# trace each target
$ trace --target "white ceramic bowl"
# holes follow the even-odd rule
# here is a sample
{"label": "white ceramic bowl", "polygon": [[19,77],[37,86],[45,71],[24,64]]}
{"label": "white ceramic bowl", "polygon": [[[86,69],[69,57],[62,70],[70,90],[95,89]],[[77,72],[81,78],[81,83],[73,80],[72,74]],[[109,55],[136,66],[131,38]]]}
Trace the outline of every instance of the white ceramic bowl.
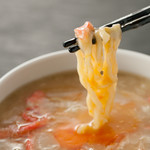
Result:
{"label": "white ceramic bowl", "polygon": [[[75,70],[76,68],[76,58],[74,54],[70,54],[65,50],[57,52],[56,52],[44,55],[31,60],[24,63],[15,68],[9,72],[0,79],[0,101],[1,101],[11,93],[23,85],[32,81],[48,75],[64,71]],[[120,49],[119,49],[117,53],[118,64],[119,66],[119,70],[128,72],[140,75],[145,77],[150,78],[150,56],[131,51]]]}

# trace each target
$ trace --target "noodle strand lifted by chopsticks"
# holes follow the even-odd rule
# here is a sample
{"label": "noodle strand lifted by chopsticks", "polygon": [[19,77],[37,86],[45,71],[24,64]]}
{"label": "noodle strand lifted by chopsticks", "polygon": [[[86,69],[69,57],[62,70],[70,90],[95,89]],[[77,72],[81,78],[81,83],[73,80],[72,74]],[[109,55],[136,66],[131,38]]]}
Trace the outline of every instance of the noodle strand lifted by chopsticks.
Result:
{"label": "noodle strand lifted by chopsticks", "polygon": [[[97,29],[99,30],[94,30],[94,28],[90,22],[86,22],[83,26],[80,27],[75,29],[75,34],[78,39],[78,43],[81,50],[77,52],[76,51],[77,63],[77,68],[79,76],[80,81],[87,91],[87,98],[86,98],[89,114],[89,115],[93,117],[93,119],[90,123],[78,125],[76,129],[78,133],[83,133],[99,129],[102,125],[108,121],[109,115],[111,111],[115,95],[116,88],[117,82],[117,76],[118,68],[116,60],[116,51],[118,47],[121,40],[121,32],[120,25],[118,24],[114,25],[111,27],[104,27]],[[96,44],[92,46],[92,41],[93,35],[96,39]]]}

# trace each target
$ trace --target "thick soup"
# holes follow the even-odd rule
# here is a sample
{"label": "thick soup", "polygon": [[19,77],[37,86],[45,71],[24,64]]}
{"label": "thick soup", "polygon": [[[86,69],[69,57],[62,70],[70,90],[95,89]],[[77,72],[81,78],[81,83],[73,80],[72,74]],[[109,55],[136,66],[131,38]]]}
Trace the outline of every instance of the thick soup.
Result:
{"label": "thick soup", "polygon": [[119,73],[119,77],[116,96],[112,111],[108,122],[102,126],[99,130],[94,133],[76,134],[75,125],[88,122],[92,119],[89,117],[85,99],[86,97],[86,90],[81,86],[76,72],[67,72],[58,74],[44,78],[26,85],[16,91],[8,97],[1,103],[0,108],[0,149],[3,150],[74,150],[150,150],[150,80],[134,75],[126,73]]}

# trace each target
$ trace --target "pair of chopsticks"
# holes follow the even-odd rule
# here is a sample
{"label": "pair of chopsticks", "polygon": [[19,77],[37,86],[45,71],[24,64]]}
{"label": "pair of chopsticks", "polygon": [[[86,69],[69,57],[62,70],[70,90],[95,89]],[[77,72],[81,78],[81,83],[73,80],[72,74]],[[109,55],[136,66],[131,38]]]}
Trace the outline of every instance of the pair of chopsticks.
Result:
{"label": "pair of chopsticks", "polygon": [[[150,6],[148,6],[146,7],[128,15],[118,19],[110,23],[104,25],[104,27],[112,27],[113,24],[120,24],[122,32],[123,32],[133,29],[137,28],[146,24],[150,22]],[[80,49],[79,45],[78,47],[77,38],[73,38],[69,40],[68,40],[63,43],[63,45],[66,49],[67,46],[69,51],[71,53],[78,51]],[[92,44],[95,44],[96,43],[96,39],[94,37],[92,40]]]}

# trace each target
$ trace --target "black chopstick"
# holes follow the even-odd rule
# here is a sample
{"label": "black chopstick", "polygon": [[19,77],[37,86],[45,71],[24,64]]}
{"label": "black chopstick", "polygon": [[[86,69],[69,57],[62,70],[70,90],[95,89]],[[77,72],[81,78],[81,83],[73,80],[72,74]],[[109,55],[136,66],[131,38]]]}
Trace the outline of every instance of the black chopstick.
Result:
{"label": "black chopstick", "polygon": [[73,38],[69,40],[68,40],[63,43],[63,47],[68,47],[76,43],[77,42],[77,38]]}
{"label": "black chopstick", "polygon": [[[77,40],[77,38],[73,38],[69,40],[68,40],[63,43],[63,47],[65,47],[65,48],[70,46],[76,44]],[[95,44],[96,43],[96,39],[94,37],[92,40],[92,44]]]}
{"label": "black chopstick", "polygon": [[124,25],[123,24],[121,28],[122,32],[123,32],[133,29],[137,28],[146,24],[150,22],[150,14],[148,15],[146,15],[140,18],[128,23]]}
{"label": "black chopstick", "polygon": [[[126,16],[116,20],[110,23],[104,25],[104,27],[110,27],[114,24],[120,24],[122,32],[128,31],[129,30],[134,29],[140,26],[142,26],[150,22],[150,6],[148,6],[140,10],[130,14]],[[68,49],[70,53],[73,53],[79,50],[80,48],[77,44],[77,38],[73,38],[73,39],[68,40],[63,43],[64,48],[65,47],[69,47],[69,48],[70,49]],[[96,39],[94,37],[92,40],[93,45],[94,44],[96,43]],[[70,45],[74,45],[72,46]],[[70,48],[69,46],[71,46]]]}
{"label": "black chopstick", "polygon": [[124,27],[125,24],[129,24],[128,23],[141,18],[141,17],[146,16],[150,14],[150,6],[148,6],[146,7],[141,9],[135,12],[131,13],[130,14],[120,18],[112,22],[105,25],[104,26],[110,27],[114,24],[120,24],[122,26],[123,25]]}

